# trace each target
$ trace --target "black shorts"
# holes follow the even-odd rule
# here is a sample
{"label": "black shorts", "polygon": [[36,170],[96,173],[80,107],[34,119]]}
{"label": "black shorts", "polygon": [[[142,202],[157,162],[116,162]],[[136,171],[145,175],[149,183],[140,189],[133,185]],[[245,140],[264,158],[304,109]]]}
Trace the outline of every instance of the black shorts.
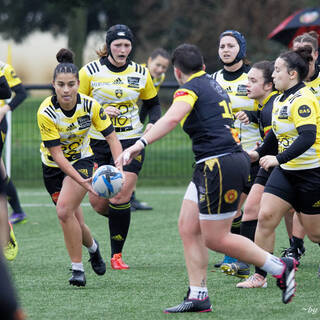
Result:
{"label": "black shorts", "polygon": [[261,167],[260,168],[258,172],[258,173],[254,182],[254,184],[259,184],[263,186],[265,186],[270,175],[273,169],[274,168],[269,168],[268,171],[267,171]]}
{"label": "black shorts", "polygon": [[273,194],[286,201],[291,204],[294,209],[298,212],[301,212],[307,214],[320,214],[320,168],[305,170],[294,171],[284,170],[279,167],[275,167],[272,172],[266,184],[264,192]]}
{"label": "black shorts", "polygon": [[[98,165],[99,167],[103,165],[114,165],[114,163],[109,145],[105,140],[90,139],[90,145],[94,154],[94,160]],[[132,161],[129,165],[124,166],[123,169],[125,171],[134,173],[138,175],[142,168],[145,156],[145,150],[143,149],[139,155],[134,159]],[[138,139],[128,139],[126,140],[120,140],[123,150],[133,145]]]}
{"label": "black shorts", "polygon": [[244,193],[248,195],[254,183],[260,167],[259,164],[258,160],[257,162],[251,163],[250,169],[250,173],[248,181],[243,190],[243,194]]}
{"label": "black shorts", "polygon": [[[46,165],[42,163],[43,175],[44,182],[46,189],[50,195],[54,203],[56,204],[59,194],[61,190],[63,181],[66,175],[60,168],[46,166]],[[87,158],[81,159],[75,162],[73,166],[82,177],[86,179],[91,177],[93,172],[93,163],[94,165],[93,157],[89,157]]]}
{"label": "black shorts", "polygon": [[4,117],[0,123],[0,157],[2,157],[2,154],[5,142],[5,138],[7,133],[8,127],[6,117]]}
{"label": "black shorts", "polygon": [[200,216],[209,214],[215,215],[214,219],[220,219],[216,215],[223,214],[233,215],[237,209],[241,194],[248,180],[250,169],[250,161],[246,152],[238,152],[221,157],[211,159],[196,165],[193,177],[193,181],[197,189],[198,197],[198,204],[200,212]]}

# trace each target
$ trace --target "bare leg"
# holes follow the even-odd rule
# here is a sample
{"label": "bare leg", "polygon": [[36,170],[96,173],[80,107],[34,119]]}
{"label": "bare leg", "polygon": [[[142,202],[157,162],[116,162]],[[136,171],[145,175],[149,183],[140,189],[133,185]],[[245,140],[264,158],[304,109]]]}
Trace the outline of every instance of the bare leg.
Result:
{"label": "bare leg", "polygon": [[189,279],[190,286],[202,287],[206,286],[206,279],[208,263],[208,250],[205,246],[201,233],[199,219],[199,211],[197,203],[190,200],[184,199],[182,205],[180,212],[179,223],[179,230],[181,238],[183,242],[184,249],[184,253]]}

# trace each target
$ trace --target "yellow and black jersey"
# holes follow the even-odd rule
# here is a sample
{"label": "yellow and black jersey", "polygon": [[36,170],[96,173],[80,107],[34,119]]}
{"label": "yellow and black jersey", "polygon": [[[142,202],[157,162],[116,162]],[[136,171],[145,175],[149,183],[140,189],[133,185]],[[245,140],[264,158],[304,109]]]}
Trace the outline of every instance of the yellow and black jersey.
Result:
{"label": "yellow and black jersey", "polygon": [[[12,66],[1,61],[0,62],[0,71],[2,72],[6,79],[10,88],[14,87],[22,83],[19,77],[17,76],[15,71]],[[0,107],[6,104],[4,100],[0,100]]]}
{"label": "yellow and black jersey", "polygon": [[185,84],[176,91],[174,95],[174,101],[182,101],[191,105],[192,109],[181,121],[181,125],[184,131],[188,134],[192,141],[192,146],[196,162],[200,162],[206,159],[242,150],[240,145],[232,133],[232,129],[234,118],[230,106],[230,100],[224,89],[211,77],[202,70],[192,75]]}
{"label": "yellow and black jersey", "polygon": [[[231,101],[232,112],[235,114],[240,111],[257,111],[257,104],[254,103],[254,100],[248,98],[247,93],[247,87],[249,67],[247,68],[243,68],[242,72],[238,74],[236,78],[231,80],[225,79],[227,78],[223,75],[227,72],[223,69],[222,69],[213,74],[212,77],[225,89],[229,96]],[[248,124],[243,124],[240,120],[236,119],[234,125],[238,132],[239,137],[241,141],[242,146],[245,151],[249,151],[255,148],[257,142],[261,141],[258,125],[257,123],[252,122]]]}
{"label": "yellow and black jersey", "polygon": [[320,67],[318,66],[316,66],[315,74],[314,75],[311,79],[310,81],[305,81],[306,86],[308,86],[315,95],[320,103]]}
{"label": "yellow and black jersey", "polygon": [[[142,136],[143,125],[140,121],[139,114],[139,108],[137,102],[139,98],[143,100],[148,100],[157,96],[157,92],[154,86],[148,69],[132,61],[121,69],[113,70],[107,58],[105,57],[89,63],[82,68],[79,73],[80,79],[80,85],[79,92],[90,96],[97,100],[104,108],[108,106],[113,106],[119,109],[121,113],[118,117],[111,119],[119,139],[134,139]],[[95,139],[103,139],[102,135],[93,128],[90,133],[91,137]]]}
{"label": "yellow and black jersey", "polygon": [[[281,95],[277,96],[273,104],[272,119],[272,128],[278,140],[278,150],[279,154],[289,148],[298,137],[299,135],[297,130],[300,126],[309,125],[314,125],[318,128],[320,128],[320,111],[319,102],[308,86],[303,86],[298,90],[294,91],[286,96]],[[287,162],[280,165],[283,169],[290,170],[299,170],[310,169],[320,167],[320,133],[317,129],[316,140],[312,147],[299,156]]]}
{"label": "yellow and black jersey", "polygon": [[72,164],[80,159],[87,158],[93,154],[89,144],[89,130],[92,124],[103,136],[108,136],[114,129],[109,117],[99,103],[90,97],[78,93],[76,106],[71,111],[66,111],[61,108],[57,100],[56,96],[51,96],[47,98],[41,103],[37,115],[38,124],[40,131],[42,143],[40,149],[42,162],[46,165],[52,167],[58,167],[51,156],[48,148],[60,145],[65,156]]}

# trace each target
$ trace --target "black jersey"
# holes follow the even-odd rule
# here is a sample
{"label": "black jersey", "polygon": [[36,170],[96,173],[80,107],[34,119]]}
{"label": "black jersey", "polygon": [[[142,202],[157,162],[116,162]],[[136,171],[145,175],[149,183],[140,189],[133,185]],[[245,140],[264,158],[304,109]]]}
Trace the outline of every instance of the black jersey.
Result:
{"label": "black jersey", "polygon": [[243,150],[232,132],[234,132],[233,125],[234,118],[231,110],[229,97],[225,90],[211,77],[202,70],[192,75],[185,84],[178,89],[174,95],[174,101],[182,101],[192,105],[192,110],[180,121],[184,131],[188,134],[192,141],[192,146],[196,161],[198,162],[205,159]]}

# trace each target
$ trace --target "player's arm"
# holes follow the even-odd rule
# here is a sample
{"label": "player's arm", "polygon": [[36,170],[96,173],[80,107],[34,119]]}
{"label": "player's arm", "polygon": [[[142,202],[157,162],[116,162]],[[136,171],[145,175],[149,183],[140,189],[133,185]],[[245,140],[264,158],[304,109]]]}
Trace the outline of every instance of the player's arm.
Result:
{"label": "player's arm", "polygon": [[[99,103],[95,101],[93,108],[93,117],[92,121],[93,125],[105,138],[110,148],[114,162],[119,156],[122,152],[122,146],[116,134],[113,126],[111,121],[109,117]],[[116,166],[122,173],[122,164]]]}
{"label": "player's arm", "polygon": [[27,97],[27,93],[25,88],[21,83],[13,87],[11,87],[11,89],[15,94],[14,98],[8,103],[8,107],[9,106],[11,111],[12,111],[18,107]]}
{"label": "player's arm", "polygon": [[117,160],[116,163],[123,163],[124,166],[131,161],[135,157],[136,157],[147,144],[150,144],[160,139],[164,136],[170,132],[177,126],[179,122],[183,120],[188,113],[193,109],[190,103],[183,101],[174,101],[173,103],[164,116],[160,118],[148,132],[139,140],[132,146],[124,151],[121,155]]}

